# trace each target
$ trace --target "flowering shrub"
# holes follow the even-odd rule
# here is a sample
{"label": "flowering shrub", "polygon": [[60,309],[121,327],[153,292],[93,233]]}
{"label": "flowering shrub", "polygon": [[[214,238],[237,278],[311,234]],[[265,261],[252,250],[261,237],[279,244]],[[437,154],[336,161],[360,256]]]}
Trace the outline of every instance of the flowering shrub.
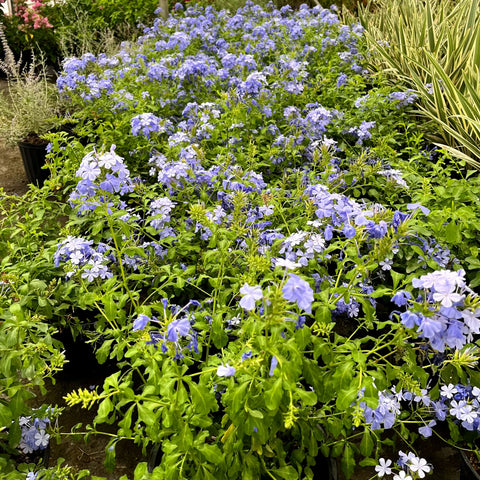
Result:
{"label": "flowering shrub", "polygon": [[[448,251],[415,231],[415,225],[430,212],[418,202],[396,209],[359,198],[367,183],[402,194],[408,187],[399,169],[391,167],[391,148],[400,144],[402,109],[416,100],[410,92],[395,92],[370,78],[362,66],[361,28],[342,26],[333,11],[316,8],[265,10],[250,4],[233,15],[210,8],[190,7],[164,22],[157,20],[136,45],[127,45],[114,57],[88,55],[66,61],[57,86],[84,110],[84,132],[97,131],[101,148],[85,155],[76,174],[79,180],[70,200],[79,219],[73,221],[69,237],[57,244],[56,262],[85,305],[98,310],[98,332],[106,339],[97,353],[99,360],[126,358],[121,371],[106,380],[102,391],[70,393],[68,403],[99,404],[96,423],[119,421],[118,438],[133,438],[141,444],[162,443],[163,458],[158,468],[164,478],[220,478],[257,478],[264,473],[285,478],[310,477],[319,452],[341,458],[344,475],[351,476],[357,454],[362,454],[364,466],[382,438],[373,433],[403,422],[400,403],[425,435],[433,425],[432,410],[421,412],[433,375],[441,380],[429,394],[432,404],[442,403],[438,389],[453,378],[468,382],[478,353],[471,343],[478,332],[477,300]],[[431,470],[411,457],[409,472],[420,479]],[[415,430],[404,428],[401,435],[414,439]]]}
{"label": "flowering shrub", "polygon": [[[14,53],[17,60],[21,59],[24,63],[29,63],[33,61],[35,56],[37,61],[40,56],[50,64],[55,64],[57,59],[58,49],[55,39],[55,35],[52,15],[54,8],[51,3],[43,0],[38,0],[31,2],[24,0],[16,0],[12,2],[13,10],[10,14],[2,13],[0,16],[7,40],[9,46]],[[0,47],[0,54],[2,59],[8,58],[8,53],[5,49]]]}
{"label": "flowering shrub", "polygon": [[[405,137],[406,111],[415,99],[411,92],[397,92],[364,70],[362,29],[341,25],[335,11],[321,8],[261,8],[250,3],[233,14],[208,7],[181,7],[165,22],[157,18],[136,44],[127,44],[114,56],[88,54],[66,60],[57,87],[80,109],[81,135],[98,141],[85,147],[56,139],[51,143],[51,162],[65,169],[50,184],[63,180],[72,211],[58,239],[41,254],[50,260],[51,277],[61,277],[52,299],[52,321],[64,321],[68,303],[95,319],[98,361],[117,360],[119,370],[105,379],[102,389],[72,391],[66,398],[70,405],[98,406],[95,426],[116,422],[118,431],[106,450],[109,460],[119,439],[130,439],[143,446],[161,444],[161,458],[155,472],[162,478],[312,478],[319,455],[339,458],[348,479],[357,463],[379,466],[378,475],[391,474],[391,465],[376,459],[385,440],[377,430],[397,427],[401,440],[411,444],[419,433],[427,437],[435,421],[450,420],[453,441],[469,441],[477,432],[476,363],[479,301],[450,251],[424,232],[429,209],[410,197],[398,156],[408,155],[412,149]],[[401,463],[397,478],[422,478],[433,469],[412,453]],[[452,406],[446,394],[463,394]]]}
{"label": "flowering shrub", "polygon": [[[25,463],[31,463],[42,459],[42,453],[49,444],[50,435],[47,431],[50,421],[61,412],[45,406],[33,411],[28,402],[34,397],[35,387],[45,393],[46,380],[52,377],[55,372],[62,369],[64,358],[56,346],[52,336],[54,329],[39,318],[24,311],[17,301],[9,306],[7,298],[16,295],[14,282],[5,277],[2,281],[2,302],[0,309],[2,321],[0,327],[0,349],[2,353],[2,367],[0,375],[0,419],[1,423],[0,434],[0,448],[2,452],[1,471],[6,474],[15,469],[15,465],[8,456]],[[40,280],[33,280],[31,286],[33,290]]]}
{"label": "flowering shrub", "polygon": [[27,33],[29,29],[52,28],[47,16],[42,15],[45,6],[42,0],[37,0],[32,4],[28,3],[24,0],[16,0],[14,6],[14,15],[21,18],[24,22],[18,28]]}

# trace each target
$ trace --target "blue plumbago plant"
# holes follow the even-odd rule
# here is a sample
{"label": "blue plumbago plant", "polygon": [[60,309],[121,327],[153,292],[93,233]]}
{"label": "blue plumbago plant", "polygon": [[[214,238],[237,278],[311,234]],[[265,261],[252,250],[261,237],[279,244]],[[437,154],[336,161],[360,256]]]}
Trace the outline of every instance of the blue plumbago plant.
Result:
{"label": "blue plumbago plant", "polygon": [[[52,337],[55,332],[53,326],[49,325],[39,316],[33,315],[16,300],[20,292],[16,290],[16,283],[14,278],[4,275],[1,280],[0,327],[0,347],[1,355],[0,388],[0,471],[8,478],[19,478],[14,475],[16,463],[42,463],[43,453],[48,445],[50,436],[49,431],[52,420],[60,414],[60,410],[44,405],[36,410],[32,409],[30,402],[39,392],[46,393],[47,380],[63,367],[65,358],[58,348],[58,343]],[[32,279],[31,289],[35,287],[35,280]]]}
{"label": "blue plumbago plant", "polygon": [[[313,479],[320,455],[339,458],[346,477],[350,479],[356,464],[377,466],[378,476],[394,474],[396,479],[422,478],[434,469],[413,453],[402,454],[398,469],[392,470],[390,461],[377,459],[395,437],[398,448],[411,450],[418,436],[429,437],[441,422],[449,422],[449,442],[471,449],[479,433],[478,335],[480,331],[480,298],[469,288],[459,262],[421,228],[429,210],[411,200],[401,168],[408,108],[416,99],[412,92],[397,92],[364,70],[365,53],[361,27],[341,25],[334,9],[246,6],[235,13],[196,6],[178,6],[166,22],[158,18],[136,43],[125,44],[117,54],[66,59],[57,87],[78,109],[79,133],[97,144],[65,148],[52,142],[52,163],[73,165],[75,184],[68,193],[72,214],[50,254],[61,280],[62,306],[68,300],[95,319],[99,361],[116,360],[118,368],[97,391],[75,391],[66,396],[68,404],[99,405],[94,425],[117,422],[118,431],[106,450],[109,463],[119,439],[130,439],[144,447],[161,443],[155,474],[164,479]],[[141,465],[136,476],[146,474]]]}

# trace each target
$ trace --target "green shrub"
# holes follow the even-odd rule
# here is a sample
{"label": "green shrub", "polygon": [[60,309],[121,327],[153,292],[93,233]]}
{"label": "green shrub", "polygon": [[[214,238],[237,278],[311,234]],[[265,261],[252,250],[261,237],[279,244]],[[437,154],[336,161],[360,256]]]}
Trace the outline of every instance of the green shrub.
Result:
{"label": "green shrub", "polygon": [[429,121],[429,128],[434,130],[432,139],[455,156],[465,160],[476,167],[480,168],[480,122],[480,77],[478,67],[480,60],[480,13],[477,0],[428,0],[421,2],[414,0],[377,0],[360,9],[359,16],[372,52],[370,63],[375,69],[387,71],[394,80],[400,79],[421,96],[418,112]]}
{"label": "green shrub", "polygon": [[154,17],[154,12],[158,4],[158,0],[141,0],[134,2],[126,2],[119,0],[99,0],[95,2],[88,0],[68,0],[59,7],[54,7],[51,15],[56,27],[56,36],[59,47],[63,55],[82,54],[88,52],[97,53],[108,50],[113,45],[133,37],[140,31],[137,25],[151,23]]}

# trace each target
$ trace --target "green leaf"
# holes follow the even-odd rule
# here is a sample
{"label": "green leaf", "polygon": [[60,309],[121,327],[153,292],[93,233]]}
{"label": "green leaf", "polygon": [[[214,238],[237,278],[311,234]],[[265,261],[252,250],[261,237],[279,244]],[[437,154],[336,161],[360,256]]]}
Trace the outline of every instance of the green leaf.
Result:
{"label": "green leaf", "polygon": [[107,396],[100,404],[98,408],[98,412],[96,418],[96,422],[101,423],[105,422],[108,418],[109,414],[111,413],[113,409],[113,405],[111,399]]}
{"label": "green leaf", "polygon": [[315,320],[324,323],[330,323],[331,319],[331,311],[329,307],[320,305],[319,306],[315,306]]}
{"label": "green leaf", "polygon": [[302,403],[307,406],[312,406],[316,405],[317,401],[317,395],[312,391],[306,391],[301,389],[297,389],[295,393],[299,396]]}
{"label": "green leaf", "polygon": [[243,408],[246,398],[246,391],[249,385],[249,382],[244,382],[244,383],[237,387],[234,392],[232,398],[232,407],[233,413],[237,413],[244,409]]}
{"label": "green leaf", "polygon": [[310,341],[312,335],[309,327],[308,326],[304,326],[303,328],[298,329],[295,333],[295,337],[298,347],[300,350],[304,350]]}
{"label": "green leaf", "polygon": [[221,315],[216,315],[212,322],[211,332],[212,340],[216,348],[223,348],[227,344],[228,340],[228,336],[225,331],[223,324],[222,317]]}
{"label": "green leaf", "polygon": [[148,467],[146,462],[140,462],[136,467],[134,473],[134,478],[137,479],[141,479],[148,475]]}
{"label": "green leaf", "polygon": [[352,448],[350,443],[346,443],[345,446],[343,456],[341,462],[341,467],[346,479],[349,480],[352,476],[354,471],[355,465],[355,461]]}
{"label": "green leaf", "polygon": [[9,307],[9,311],[15,316],[18,321],[24,320],[24,317],[22,308],[18,303],[14,303]]}
{"label": "green leaf", "polygon": [[258,410],[253,410],[246,406],[245,409],[249,415],[255,418],[262,419],[264,418],[264,416],[262,412]]}
{"label": "green leaf", "polygon": [[298,473],[293,466],[285,466],[274,470],[272,471],[281,478],[285,480],[296,480],[300,477],[298,477]]}
{"label": "green leaf", "polygon": [[354,384],[349,387],[350,388],[338,390],[336,401],[336,405],[339,410],[345,410],[356,400],[358,391],[357,386]]}
{"label": "green leaf", "polygon": [[327,420],[327,424],[326,426],[328,430],[332,435],[334,438],[338,438],[340,435],[342,431],[343,427],[343,423],[341,419],[337,417],[329,417]]}
{"label": "green leaf", "polygon": [[362,467],[374,466],[378,465],[378,461],[374,459],[368,458],[367,458],[360,461],[359,464]]}
{"label": "green leaf", "polygon": [[114,340],[112,339],[108,339],[110,340],[105,340],[102,345],[96,352],[96,357],[99,364],[104,364],[107,359],[110,352],[111,346]]}
{"label": "green leaf", "polygon": [[333,375],[332,378],[334,382],[335,389],[338,393],[338,391],[344,389],[349,389],[352,381],[355,370],[354,371],[355,363],[351,360],[347,360],[345,357],[344,361],[337,366]]}
{"label": "green leaf", "polygon": [[283,381],[281,377],[279,377],[270,389],[266,391],[264,397],[266,406],[269,410],[274,411],[278,410],[280,404],[283,396]]}
{"label": "green leaf", "polygon": [[9,408],[5,405],[1,403],[0,404],[0,425],[3,427],[9,427],[13,419],[12,414]]}
{"label": "green leaf", "polygon": [[116,303],[114,300],[112,295],[111,294],[109,295],[105,295],[103,299],[103,301],[105,308],[105,314],[108,319],[113,322],[115,320],[118,308]]}
{"label": "green leaf", "polygon": [[360,453],[365,457],[369,457],[371,454],[373,450],[374,444],[370,430],[366,427],[364,434],[360,443]]}
{"label": "green leaf", "polygon": [[146,402],[142,403],[144,404],[138,403],[137,406],[139,421],[143,422],[148,426],[155,424],[156,418],[154,414],[151,410],[151,409],[146,406]]}
{"label": "green leaf", "polygon": [[196,412],[200,414],[207,414],[211,411],[207,401],[209,397],[208,391],[204,387],[199,385],[192,381],[188,383],[192,399],[192,402]]}
{"label": "green leaf", "polygon": [[198,449],[208,462],[212,463],[216,465],[223,461],[223,457],[222,453],[220,449],[217,445],[213,444],[209,444],[205,443],[200,447]]}
{"label": "green leaf", "polygon": [[460,228],[456,225],[455,221],[452,221],[446,226],[445,231],[445,239],[450,243],[456,243],[454,244],[460,243],[462,238]]}

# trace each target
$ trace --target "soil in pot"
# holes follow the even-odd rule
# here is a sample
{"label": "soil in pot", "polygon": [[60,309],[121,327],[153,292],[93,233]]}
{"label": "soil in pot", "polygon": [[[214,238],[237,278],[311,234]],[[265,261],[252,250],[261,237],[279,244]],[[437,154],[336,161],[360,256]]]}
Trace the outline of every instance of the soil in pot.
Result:
{"label": "soil in pot", "polygon": [[466,451],[461,451],[462,461],[460,480],[480,480],[480,462],[477,456],[472,452]]}

